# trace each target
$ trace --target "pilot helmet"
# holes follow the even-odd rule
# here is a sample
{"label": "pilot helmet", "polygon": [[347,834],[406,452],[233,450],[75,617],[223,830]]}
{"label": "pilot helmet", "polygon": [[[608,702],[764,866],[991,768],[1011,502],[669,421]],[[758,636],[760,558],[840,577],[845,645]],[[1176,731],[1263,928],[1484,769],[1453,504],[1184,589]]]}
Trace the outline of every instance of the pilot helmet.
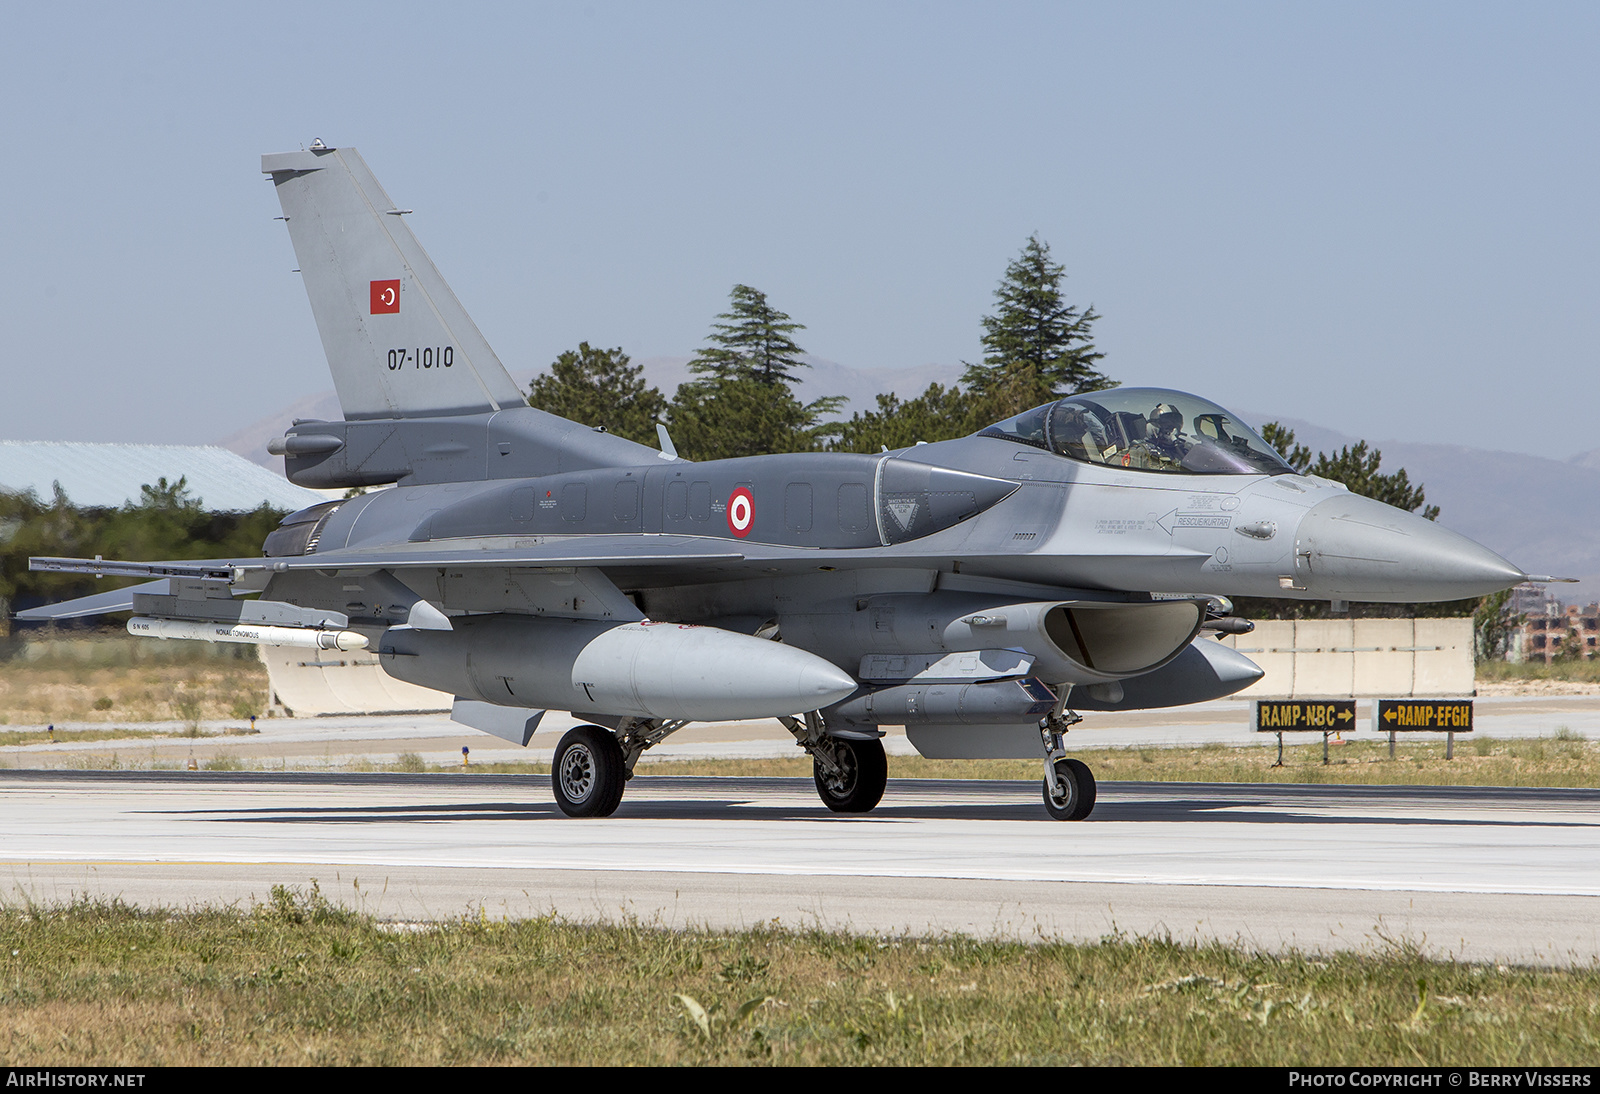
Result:
{"label": "pilot helmet", "polygon": [[1181,412],[1174,406],[1168,403],[1160,403],[1151,412],[1147,418],[1158,434],[1175,434],[1182,427],[1183,419]]}

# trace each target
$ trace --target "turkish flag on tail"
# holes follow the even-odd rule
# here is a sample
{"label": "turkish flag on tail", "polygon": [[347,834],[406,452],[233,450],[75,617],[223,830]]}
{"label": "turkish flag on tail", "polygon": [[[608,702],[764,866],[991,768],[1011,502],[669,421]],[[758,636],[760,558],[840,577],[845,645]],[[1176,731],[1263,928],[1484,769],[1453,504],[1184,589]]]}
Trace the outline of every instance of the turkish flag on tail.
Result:
{"label": "turkish flag on tail", "polygon": [[372,315],[398,313],[400,309],[400,279],[376,281],[370,282],[370,310]]}

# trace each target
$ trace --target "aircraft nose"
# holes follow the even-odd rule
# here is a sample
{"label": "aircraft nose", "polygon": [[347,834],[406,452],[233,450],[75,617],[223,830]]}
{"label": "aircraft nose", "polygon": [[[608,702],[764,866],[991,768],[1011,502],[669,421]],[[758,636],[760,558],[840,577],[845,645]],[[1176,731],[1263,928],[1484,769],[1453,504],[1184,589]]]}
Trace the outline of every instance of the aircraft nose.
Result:
{"label": "aircraft nose", "polygon": [[1464,599],[1494,592],[1527,580],[1527,575],[1513,564],[1474,541],[1423,518],[1363,496],[1348,493],[1315,505],[1300,521],[1296,539],[1298,581],[1319,596],[1338,599],[1402,602],[1426,602]]}

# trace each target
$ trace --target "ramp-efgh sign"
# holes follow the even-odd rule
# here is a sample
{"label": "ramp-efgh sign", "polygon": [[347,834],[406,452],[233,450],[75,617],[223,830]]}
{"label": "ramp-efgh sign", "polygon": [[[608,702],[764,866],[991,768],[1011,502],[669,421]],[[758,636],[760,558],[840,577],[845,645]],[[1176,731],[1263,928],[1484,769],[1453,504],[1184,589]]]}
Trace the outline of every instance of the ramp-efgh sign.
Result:
{"label": "ramp-efgh sign", "polygon": [[1377,700],[1375,714],[1375,728],[1380,732],[1430,731],[1456,733],[1472,731],[1473,715],[1473,704],[1471,700],[1431,700],[1400,699],[1396,700]]}

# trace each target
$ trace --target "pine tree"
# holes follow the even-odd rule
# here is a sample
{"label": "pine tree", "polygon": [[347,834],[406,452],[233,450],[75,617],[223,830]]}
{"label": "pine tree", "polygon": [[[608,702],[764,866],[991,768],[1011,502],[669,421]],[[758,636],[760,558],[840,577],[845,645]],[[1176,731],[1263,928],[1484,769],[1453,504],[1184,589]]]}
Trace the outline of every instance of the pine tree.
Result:
{"label": "pine tree", "polygon": [[997,313],[983,318],[985,355],[981,365],[968,364],[962,382],[992,418],[1002,418],[1066,395],[1117,386],[1094,366],[1105,356],[1093,346],[1092,325],[1100,316],[1091,307],[1082,311],[1064,302],[1060,289],[1065,267],[1051,261],[1049,247],[1035,233],[1025,245],[1020,256],[1009,264],[995,295],[999,305]]}
{"label": "pine tree", "polygon": [[1506,660],[1518,630],[1525,620],[1525,615],[1515,612],[1511,606],[1512,590],[1508,589],[1482,597],[1474,614],[1475,662]]}
{"label": "pine tree", "polygon": [[771,453],[818,450],[824,438],[838,427],[819,426],[813,413],[787,390],[787,386],[769,385],[753,379],[734,379],[684,384],[679,388],[669,409],[673,439],[681,455],[694,460],[710,460]]}
{"label": "pine tree", "polygon": [[1362,440],[1353,446],[1344,446],[1337,454],[1317,453],[1314,459],[1309,449],[1297,442],[1294,431],[1276,422],[1269,422],[1261,428],[1261,436],[1279,452],[1296,471],[1343,483],[1353,492],[1410,512],[1417,512],[1426,519],[1435,520],[1441,511],[1437,505],[1426,506],[1423,484],[1411,486],[1407,471],[1402,468],[1388,474],[1380,472],[1382,454]]}
{"label": "pine tree", "polygon": [[840,426],[838,439],[829,447],[837,451],[878,452],[883,448],[896,449],[913,446],[919,441],[931,443],[967,435],[989,422],[973,423],[973,400],[955,384],[948,387],[933,382],[922,395],[902,402],[895,393],[877,395],[877,410],[858,412]]}
{"label": "pine tree", "polygon": [[713,344],[701,350],[689,364],[690,372],[723,380],[754,380],[767,385],[789,385],[798,382],[794,370],[807,366],[799,358],[803,352],[789,335],[806,328],[770,305],[765,293],[745,285],[735,285],[731,293],[731,310],[718,316],[709,340]]}
{"label": "pine tree", "polygon": [[529,401],[534,407],[592,427],[599,427],[635,442],[653,445],[657,442],[655,424],[663,415],[667,400],[657,388],[645,385],[641,367],[633,365],[621,348],[595,349],[583,341],[576,351],[565,351],[551,364],[549,373],[537,376],[530,386]]}
{"label": "pine tree", "polygon": [[[1294,431],[1274,421],[1261,426],[1259,433],[1297,472],[1341,482],[1353,492],[1414,513],[1433,521],[1440,513],[1438,505],[1426,506],[1423,485],[1412,486],[1404,468],[1389,474],[1380,473],[1381,453],[1363,441],[1343,448],[1337,454],[1315,453],[1297,441]],[[1426,604],[1357,604],[1355,614],[1364,617],[1457,617],[1474,614],[1480,660],[1486,649],[1503,649],[1511,627],[1503,622],[1505,599],[1486,609],[1495,597]],[[1328,605],[1309,602],[1272,600],[1252,597],[1236,597],[1235,612],[1247,618],[1323,618],[1329,616]]]}
{"label": "pine tree", "polygon": [[730,310],[718,316],[707,346],[699,351],[688,367],[698,378],[680,386],[669,408],[674,440],[683,456],[700,460],[779,452],[818,450],[839,429],[838,424],[821,421],[844,403],[843,397],[828,397],[803,405],[792,391],[803,352],[790,335],[806,328],[771,306],[763,292],[741,284],[732,289]]}
{"label": "pine tree", "polygon": [[1266,423],[1260,430],[1261,437],[1280,454],[1295,471],[1305,475],[1309,470],[1314,457],[1309,448],[1297,442],[1294,431],[1274,421]]}

